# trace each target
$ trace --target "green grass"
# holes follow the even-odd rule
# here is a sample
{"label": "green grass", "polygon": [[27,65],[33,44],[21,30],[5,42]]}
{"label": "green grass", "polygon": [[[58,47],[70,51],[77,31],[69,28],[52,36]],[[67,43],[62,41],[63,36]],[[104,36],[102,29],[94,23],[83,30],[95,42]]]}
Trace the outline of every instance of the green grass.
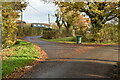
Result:
{"label": "green grass", "polygon": [[3,60],[2,61],[2,77],[4,77],[9,74],[13,72],[15,70],[21,67],[23,67],[29,63],[30,63],[34,60],[32,59],[38,58],[38,57],[40,54],[36,49],[32,43],[28,43],[20,40],[16,43],[18,44],[16,44],[9,49],[11,51],[6,52],[10,54],[14,53],[14,54],[8,57]]}
{"label": "green grass", "polygon": [[48,39],[40,38],[38,39],[43,40],[51,42],[57,42],[70,43],[77,43],[74,41],[74,37],[66,37],[62,38],[52,39]]}
{"label": "green grass", "polygon": [[[41,40],[52,42],[56,42],[69,43],[76,43],[76,38],[74,37],[66,37],[62,38],[52,39],[50,39],[38,38]],[[106,42],[106,43],[101,42],[103,43],[93,42],[82,42],[82,44],[117,44],[117,43],[110,42],[112,43],[109,42],[109,43]]]}

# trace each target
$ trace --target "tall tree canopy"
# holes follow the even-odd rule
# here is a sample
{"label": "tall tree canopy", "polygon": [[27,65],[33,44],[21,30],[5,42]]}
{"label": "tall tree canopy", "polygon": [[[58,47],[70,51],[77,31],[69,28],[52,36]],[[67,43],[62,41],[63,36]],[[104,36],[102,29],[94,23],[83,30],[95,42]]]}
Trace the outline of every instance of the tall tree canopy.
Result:
{"label": "tall tree canopy", "polygon": [[[88,15],[91,20],[92,25],[94,29],[98,29],[99,30],[102,26],[104,24],[108,21],[109,21],[117,17],[120,18],[119,16],[120,10],[120,6],[119,8],[120,2],[55,2],[56,5],[61,8],[62,7],[66,7],[66,11],[68,11],[72,10],[76,12],[77,12],[77,11],[86,13],[86,15]],[[67,14],[62,14],[62,16],[65,15]],[[71,17],[70,15],[69,17]]]}
{"label": "tall tree canopy", "polygon": [[118,7],[118,3],[104,2],[90,2],[86,3],[85,9],[84,6],[82,9],[81,7],[79,11],[82,12],[84,12],[90,17],[92,25],[93,25],[93,28],[101,29],[103,24],[107,23],[106,22],[111,20],[117,17],[118,14],[116,14],[116,10],[117,12],[119,8]]}
{"label": "tall tree canopy", "polygon": [[[61,20],[63,25],[64,23],[64,25],[68,32],[70,28],[74,27],[77,20],[77,18],[79,15],[79,14],[76,9],[73,9],[72,7],[74,3],[70,2],[71,3],[63,2],[56,2],[54,3],[58,6],[57,13],[58,14],[55,14],[57,18],[56,20],[58,24],[58,17],[59,15],[59,23]],[[82,3],[81,4],[82,6]],[[58,26],[59,26],[60,25],[58,25]]]}

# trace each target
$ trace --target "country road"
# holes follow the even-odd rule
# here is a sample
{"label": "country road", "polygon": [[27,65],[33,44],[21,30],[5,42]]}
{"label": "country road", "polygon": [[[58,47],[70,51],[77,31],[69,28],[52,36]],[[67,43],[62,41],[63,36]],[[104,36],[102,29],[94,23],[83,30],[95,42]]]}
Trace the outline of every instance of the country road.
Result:
{"label": "country road", "polygon": [[109,45],[105,46],[101,45],[91,45],[73,44],[62,43],[48,42],[37,39],[40,36],[35,36],[33,37],[25,37],[24,40],[26,40],[38,45],[47,53],[48,57],[49,58],[44,61],[39,61],[39,64],[32,68],[31,71],[23,75],[22,78],[109,78],[109,73],[111,69],[112,69],[114,64],[118,61],[118,45]]}

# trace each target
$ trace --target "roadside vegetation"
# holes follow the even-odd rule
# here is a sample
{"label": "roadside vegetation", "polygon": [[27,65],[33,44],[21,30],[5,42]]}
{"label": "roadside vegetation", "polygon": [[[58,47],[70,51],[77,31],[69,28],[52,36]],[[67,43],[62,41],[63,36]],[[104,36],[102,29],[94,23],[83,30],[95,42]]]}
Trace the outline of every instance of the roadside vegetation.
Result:
{"label": "roadside vegetation", "polygon": [[[17,24],[17,18],[21,17],[20,16],[19,13],[27,7],[27,5],[24,1],[23,3],[21,2],[2,2],[1,4],[2,8],[0,8],[2,12],[2,16],[0,18],[2,18],[2,27],[0,27],[0,29],[2,33],[2,50],[0,52],[0,56],[2,56],[2,77],[4,78],[8,75],[21,68],[34,61],[34,59],[38,59],[41,53],[40,54],[38,50],[37,50],[38,48],[34,45],[31,43],[23,41],[18,39],[19,38],[27,36],[34,36],[39,34],[39,36],[41,32],[40,29],[32,28],[31,29],[30,24],[20,24],[22,23]],[[1,48],[1,44],[0,46]]]}
{"label": "roadside vegetation", "polygon": [[20,17],[19,13],[27,7],[27,5],[24,1],[23,3],[19,2],[3,2],[1,3],[2,7],[1,9],[2,13],[2,29],[0,29],[2,33],[2,51],[1,49],[0,54],[2,57],[2,77],[4,78],[8,75],[15,71],[16,71],[30,63],[34,61],[34,59],[38,59],[41,53],[40,54],[36,47],[36,46],[31,43],[20,40],[17,38],[21,38],[27,36],[34,36],[41,35],[41,31],[42,32],[40,28],[32,28],[29,23],[24,23],[26,24],[22,23],[21,25],[21,22],[19,23],[16,22],[18,17]]}
{"label": "roadside vegetation", "polygon": [[[81,2],[69,2],[71,3],[65,2],[54,2],[54,3],[57,7],[57,9],[55,15],[56,19],[56,23],[55,25],[51,25],[55,28],[52,30],[44,30],[43,33],[43,38],[46,39],[54,39],[51,41],[56,41],[54,40],[55,38],[57,42],[59,40],[56,38],[62,38],[67,39],[64,37],[74,37],[78,35],[81,35],[82,37],[82,42],[91,43],[109,43],[113,44],[114,43],[118,44],[119,38],[119,34],[118,36],[119,30],[119,18],[120,18],[118,5],[120,4],[119,2],[114,3],[106,2],[85,2],[87,3]],[[87,15],[89,17],[84,17]],[[82,14],[83,13],[85,14]]]}
{"label": "roadside vegetation", "polygon": [[22,27],[21,29],[21,24],[17,24],[17,29],[16,33],[17,37],[19,37],[20,39],[20,37],[33,36],[41,36],[43,31],[43,29],[38,27],[31,27],[31,23],[24,23],[23,25],[22,23]]}
{"label": "roadside vegetation", "polygon": [[4,78],[5,77],[16,70],[21,68],[22,67],[23,67],[30,63],[35,59],[38,59],[40,55],[40,54],[37,50],[35,46],[36,45],[34,45],[31,43],[20,40],[19,41],[18,39],[16,44],[9,48],[4,49],[1,51],[2,57],[2,77]]}
{"label": "roadside vegetation", "polygon": [[[67,37],[54,39],[45,39],[41,37],[41,38],[38,39],[50,42],[54,42],[67,43],[77,43],[76,38],[77,37]],[[119,43],[114,43],[112,42],[110,43],[106,42],[108,43],[102,42],[101,43],[95,42],[89,42],[85,41],[87,42],[82,42],[82,44],[117,44]]]}
{"label": "roadside vegetation", "polygon": [[[75,36],[72,36],[72,30],[69,30],[69,33],[66,31],[64,30],[66,29],[62,29],[60,30],[56,28],[56,29],[49,30],[45,30],[44,29],[43,34],[41,39],[43,40],[55,42],[60,42],[71,43],[75,43],[76,41],[76,36],[80,35],[81,37],[82,35],[82,43],[91,44],[119,44],[119,37],[118,33],[119,35],[119,30],[118,28],[119,24],[113,24],[107,23],[109,24],[106,24],[97,32],[93,34],[91,31],[86,30],[82,30],[80,29],[75,31]],[[67,35],[69,34],[69,36]]]}
{"label": "roadside vegetation", "polygon": [[19,12],[20,14],[21,10],[27,6],[25,3],[23,4],[20,2],[3,2],[2,5],[2,9],[1,7],[2,11],[2,23],[3,21],[2,28],[2,48],[6,48],[11,46],[15,44],[17,40],[17,34],[16,36],[17,32],[16,34],[17,28],[16,22],[15,24],[16,19],[20,17]]}

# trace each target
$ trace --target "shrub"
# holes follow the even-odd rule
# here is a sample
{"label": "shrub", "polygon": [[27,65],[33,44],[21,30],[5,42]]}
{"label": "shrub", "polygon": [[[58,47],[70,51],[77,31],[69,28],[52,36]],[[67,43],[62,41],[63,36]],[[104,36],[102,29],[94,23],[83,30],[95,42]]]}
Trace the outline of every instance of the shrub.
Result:
{"label": "shrub", "polygon": [[28,24],[24,24],[23,23],[22,28],[19,24],[17,28],[18,28],[17,35],[18,37],[31,36],[41,36],[43,31],[43,29],[41,28],[35,27],[31,27],[30,24],[26,23]]}
{"label": "shrub", "polygon": [[53,39],[67,37],[71,37],[72,35],[72,31],[70,30],[69,32],[65,30],[57,30],[54,29],[50,30],[44,30],[43,33],[43,38],[48,39]]}
{"label": "shrub", "polygon": [[57,30],[44,30],[43,32],[43,36],[42,37],[46,39],[54,39],[62,37],[61,36],[60,32]]}
{"label": "shrub", "polygon": [[109,24],[105,24],[102,28],[102,30],[101,28],[97,34],[96,32],[96,39],[94,39],[98,42],[118,42],[118,25]]}
{"label": "shrub", "polygon": [[107,43],[118,43],[119,40],[118,35],[118,25],[110,24],[105,24],[99,31],[94,34],[90,33],[87,33],[84,38],[86,37],[86,41],[93,42],[97,42],[102,43],[100,42]]}

